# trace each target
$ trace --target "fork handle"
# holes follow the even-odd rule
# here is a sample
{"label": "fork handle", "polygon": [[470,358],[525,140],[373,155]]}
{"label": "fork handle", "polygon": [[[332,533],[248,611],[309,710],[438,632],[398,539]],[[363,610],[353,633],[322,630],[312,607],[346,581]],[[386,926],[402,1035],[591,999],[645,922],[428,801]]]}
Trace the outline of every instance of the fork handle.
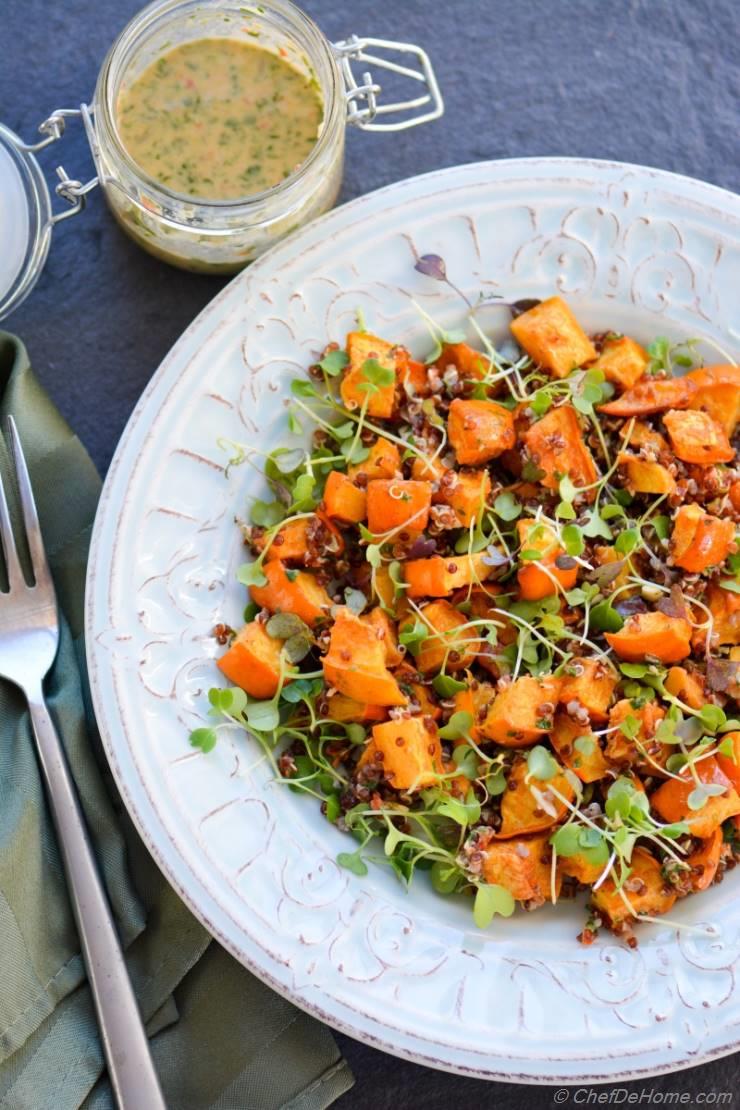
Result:
{"label": "fork handle", "polygon": [[166,1110],[144,1029],[107,899],[87,833],[78,798],[60,738],[44,701],[43,692],[39,690],[27,695],[34,734],[60,844],[89,981],[97,1014],[110,1079],[120,1110]]}

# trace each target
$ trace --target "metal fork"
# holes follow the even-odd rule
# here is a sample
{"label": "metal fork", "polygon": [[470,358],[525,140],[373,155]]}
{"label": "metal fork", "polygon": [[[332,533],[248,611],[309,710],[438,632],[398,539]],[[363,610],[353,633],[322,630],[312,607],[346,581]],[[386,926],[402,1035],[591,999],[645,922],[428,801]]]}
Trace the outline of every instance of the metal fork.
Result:
{"label": "metal fork", "polygon": [[10,592],[0,594],[0,675],[18,686],[27,699],[35,740],[58,836],[112,1086],[119,1106],[125,1110],[166,1110],[113,920],[88,837],[78,799],[62,745],[44,700],[43,683],[58,653],[59,631],[56,597],[44,547],[28,472],[13,417],[7,419],[34,582],[27,584],[15,544],[5,492],[0,474],[0,533]]}

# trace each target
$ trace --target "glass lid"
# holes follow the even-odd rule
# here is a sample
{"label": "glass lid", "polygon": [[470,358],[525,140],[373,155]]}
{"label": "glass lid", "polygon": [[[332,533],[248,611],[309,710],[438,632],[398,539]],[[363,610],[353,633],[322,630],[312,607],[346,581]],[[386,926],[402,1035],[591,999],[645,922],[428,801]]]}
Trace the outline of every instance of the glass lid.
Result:
{"label": "glass lid", "polygon": [[15,133],[0,123],[0,320],[8,315],[27,295],[39,277],[47,256],[53,223],[49,191],[37,160]]}

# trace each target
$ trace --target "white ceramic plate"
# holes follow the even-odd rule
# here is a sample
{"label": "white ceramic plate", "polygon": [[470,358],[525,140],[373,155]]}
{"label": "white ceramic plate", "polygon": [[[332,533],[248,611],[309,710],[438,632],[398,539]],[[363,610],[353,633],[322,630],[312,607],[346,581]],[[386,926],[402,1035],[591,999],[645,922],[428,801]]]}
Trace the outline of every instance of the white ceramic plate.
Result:
{"label": "white ceramic plate", "polygon": [[[220,436],[269,449],[285,438],[285,382],[305,368],[330,337],[341,341],[361,306],[371,329],[424,351],[424,333],[411,296],[449,328],[459,323],[462,306],[452,289],[414,272],[415,255],[434,252],[445,258],[450,278],[473,299],[480,291],[518,298],[563,293],[587,327],[626,330],[640,338],[708,336],[738,355],[740,272],[740,201],[719,189],[657,171],[601,162],[551,159],[485,163],[456,168],[399,183],[343,207],[279,245],[232,282],[186,331],[151,381],[126,429],[106,483],[95,530],[88,585],[87,645],[94,700],[106,750],[126,804],[156,861],[204,924],[235,956],[278,991],[338,1029],[416,1062],[480,1076],[543,1083],[608,1080],[681,1068],[736,1048],[740,1018],[737,876],[674,911],[684,923],[712,920],[721,931],[715,940],[663,927],[642,928],[637,952],[604,939],[588,950],[576,943],[583,910],[565,905],[501,921],[482,934],[473,925],[468,906],[435,896],[422,877],[409,895],[385,867],[359,879],[333,862],[348,840],[321,817],[311,801],[272,784],[255,743],[235,733],[207,757],[188,748],[188,733],[206,714],[205,692],[216,680],[212,626],[222,618],[237,624],[246,598],[233,579],[244,552],[232,518],[263,485],[248,465],[225,475]],[[485,309],[483,324],[503,334],[507,312]]]}

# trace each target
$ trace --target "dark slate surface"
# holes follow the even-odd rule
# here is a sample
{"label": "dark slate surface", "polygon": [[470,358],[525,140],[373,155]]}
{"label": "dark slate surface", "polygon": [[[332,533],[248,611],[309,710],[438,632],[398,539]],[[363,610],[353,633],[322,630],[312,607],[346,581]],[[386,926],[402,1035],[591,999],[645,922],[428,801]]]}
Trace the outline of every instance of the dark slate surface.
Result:
{"label": "dark slate surface", "polygon": [[[450,0],[445,4],[408,0],[371,6],[361,0],[306,0],[306,7],[331,38],[355,32],[422,43],[432,55],[448,107],[443,120],[402,137],[350,134],[344,200],[401,178],[443,166],[481,159],[533,155],[574,155],[609,158],[657,166],[737,189],[740,175],[737,156],[738,100],[740,93],[737,7],[732,0],[525,0]],[[224,282],[178,273],[137,250],[108,218],[101,197],[94,196],[85,215],[58,227],[47,269],[31,298],[4,324],[26,339],[38,374],[104,472],[134,403],[151,374],[179,334]],[[113,37],[139,6],[136,0],[4,0],[0,5],[0,119],[27,137],[52,107],[74,105],[91,96],[100,62]],[[543,1108],[553,1104],[553,1091],[456,1078],[404,1063],[341,1037],[359,1083],[338,1105],[355,1108],[446,1107],[463,1100],[475,1105]],[[627,1085],[630,1091],[683,1092],[734,1090],[738,1071],[732,1058],[670,1077]],[[72,176],[84,176],[91,166],[80,131],[72,128],[59,155]],[[43,161],[51,167],[56,152],[48,152]]]}

